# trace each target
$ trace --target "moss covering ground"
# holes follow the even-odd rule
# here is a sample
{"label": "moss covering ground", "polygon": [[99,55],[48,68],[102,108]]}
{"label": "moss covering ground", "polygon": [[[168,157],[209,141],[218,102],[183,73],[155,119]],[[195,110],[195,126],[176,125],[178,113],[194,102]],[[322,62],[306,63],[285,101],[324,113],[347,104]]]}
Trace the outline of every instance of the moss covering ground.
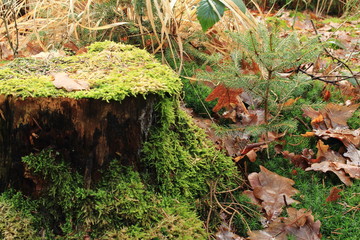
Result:
{"label": "moss covering ground", "polygon": [[[19,58],[4,66],[0,67],[0,94],[27,97],[59,97],[82,98],[92,98],[97,99],[122,101],[126,96],[146,95],[152,93],[163,95],[168,94],[172,95],[180,93],[181,87],[181,82],[174,72],[170,68],[159,63],[147,52],[132,46],[107,41],[92,44],[88,49],[87,53],[75,56],[47,59]],[[50,73],[56,72],[67,72],[72,79],[89,81],[90,86],[90,90],[68,92],[62,89],[58,89],[53,85]]]}

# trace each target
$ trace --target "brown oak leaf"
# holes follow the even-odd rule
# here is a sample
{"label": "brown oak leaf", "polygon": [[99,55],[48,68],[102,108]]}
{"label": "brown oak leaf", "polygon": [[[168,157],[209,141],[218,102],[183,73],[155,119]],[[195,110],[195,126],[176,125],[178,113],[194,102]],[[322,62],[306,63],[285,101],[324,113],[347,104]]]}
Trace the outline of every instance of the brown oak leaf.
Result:
{"label": "brown oak leaf", "polygon": [[359,129],[355,130],[347,129],[337,129],[339,130],[333,129],[328,129],[326,130],[316,130],[314,131],[315,135],[322,138],[322,139],[327,140],[330,138],[335,138],[341,141],[347,147],[351,146],[349,145],[353,145],[356,147],[360,147],[360,131]]}
{"label": "brown oak leaf", "polygon": [[332,202],[336,201],[341,197],[338,193],[342,191],[343,190],[336,188],[338,187],[333,187],[330,192],[329,196],[326,198],[326,202]]}
{"label": "brown oak leaf", "polygon": [[264,142],[258,142],[260,143],[255,143],[247,144],[241,152],[240,155],[235,158],[234,159],[235,162],[237,162],[247,156],[251,162],[255,162],[256,160],[257,155],[256,152],[257,152],[264,149],[268,147],[268,145]]}
{"label": "brown oak leaf", "polygon": [[313,215],[312,217],[312,212],[305,209],[300,209],[298,210],[294,208],[287,208],[288,217],[279,218],[269,224],[268,227],[262,230],[252,231],[248,232],[250,240],[283,240],[290,239],[287,237],[292,236],[296,239],[307,240],[321,240],[320,228],[321,224],[318,219],[315,223]]}
{"label": "brown oak leaf", "polygon": [[325,130],[330,129],[348,129],[347,121],[353,114],[360,105],[360,104],[354,104],[349,106],[336,104],[332,103],[328,103],[322,110],[317,111],[309,107],[303,109],[304,115],[309,117],[312,119],[311,123],[312,127],[316,130],[320,129]]}
{"label": "brown oak leaf", "polygon": [[285,230],[285,224],[280,220],[282,219],[276,219],[276,220],[270,223],[268,227],[262,230],[250,231],[248,232],[249,238],[251,240],[287,240],[287,234]]}
{"label": "brown oak leaf", "polygon": [[238,105],[242,103],[241,99],[239,95],[239,94],[243,92],[243,89],[239,88],[240,89],[235,89],[229,88],[223,85],[224,84],[219,84],[209,95],[205,100],[207,101],[211,101],[216,99],[217,98],[218,98],[218,102],[213,109],[214,112],[218,112],[221,108],[233,108]]}
{"label": "brown oak leaf", "polygon": [[310,166],[313,159],[314,152],[310,149],[304,149],[301,155],[299,154],[291,153],[287,151],[283,151],[282,153],[284,157],[290,160],[296,167],[301,167],[299,168],[305,169]]}
{"label": "brown oak leaf", "polygon": [[321,224],[319,220],[314,223],[314,218],[310,210],[302,209],[288,208],[287,211],[289,217],[284,219],[286,233],[290,235],[295,236],[295,239],[308,240],[321,240],[320,228]]}
{"label": "brown oak leaf", "polygon": [[352,184],[351,178],[360,179],[360,166],[349,161],[340,154],[330,149],[329,146],[324,144],[320,139],[317,145],[318,150],[317,157],[318,163],[314,163],[309,167],[304,170],[308,171],[312,170],[316,171],[320,171],[325,172],[330,171],[336,174],[342,182],[348,186]]}
{"label": "brown oak leaf", "polygon": [[[251,186],[253,190],[252,193],[255,198],[259,199],[262,207],[266,213],[266,218],[269,220],[273,220],[281,214],[283,206],[294,203],[298,202],[290,197],[294,195],[299,191],[292,187],[295,183],[294,181],[288,178],[283,177],[275,173],[270,171],[264,167],[260,165],[260,173],[251,173],[248,177]],[[247,195],[251,194],[248,191]]]}

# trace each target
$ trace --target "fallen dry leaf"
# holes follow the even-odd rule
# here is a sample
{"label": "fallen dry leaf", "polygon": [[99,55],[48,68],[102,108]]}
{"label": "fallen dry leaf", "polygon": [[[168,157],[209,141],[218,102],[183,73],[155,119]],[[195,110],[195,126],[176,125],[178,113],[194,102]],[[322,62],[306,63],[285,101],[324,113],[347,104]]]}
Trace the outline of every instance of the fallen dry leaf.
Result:
{"label": "fallen dry leaf", "polygon": [[0,43],[0,59],[7,60],[12,60],[13,58],[13,52],[9,49],[8,48],[5,43],[1,42]]}
{"label": "fallen dry leaf", "polygon": [[67,73],[63,72],[56,72],[58,73],[54,73],[50,74],[52,75],[54,79],[53,83],[56,88],[60,89],[62,88],[69,92],[72,91],[84,90],[88,90],[89,88],[89,83],[83,80],[78,80],[70,78]]}
{"label": "fallen dry leaf", "polygon": [[294,208],[287,208],[288,217],[279,218],[269,224],[268,227],[262,230],[252,231],[248,232],[250,240],[286,240],[291,236],[298,240],[317,240],[321,239],[320,228],[321,224],[318,219],[315,223],[313,215],[312,217],[312,212],[305,209],[300,209],[298,210]]}
{"label": "fallen dry leaf", "polygon": [[287,211],[289,217],[284,219],[286,233],[293,236],[297,239],[306,240],[321,240],[320,228],[321,224],[319,220],[314,223],[314,218],[310,210],[302,209],[288,208]]}
{"label": "fallen dry leaf", "polygon": [[326,202],[332,202],[336,201],[341,197],[338,193],[342,191],[343,190],[336,188],[338,187],[333,187],[330,192],[329,196],[326,198]]}
{"label": "fallen dry leaf", "polygon": [[257,74],[261,72],[259,65],[254,61],[251,61],[251,63],[247,62],[246,60],[242,59],[241,62],[241,72],[244,74]]}
{"label": "fallen dry leaf", "polygon": [[288,107],[293,105],[293,104],[297,102],[297,100],[298,100],[302,97],[298,97],[294,99],[293,98],[289,99],[284,103],[283,104],[284,107]]}
{"label": "fallen dry leaf", "polygon": [[336,174],[343,183],[349,186],[352,184],[351,178],[360,179],[360,166],[356,164],[352,164],[352,162],[348,160],[340,154],[330,149],[328,145],[325,145],[320,139],[317,144],[318,151],[317,156],[318,163],[314,163],[309,167],[304,170],[308,171],[312,170],[316,171],[320,171],[325,172],[330,171]]}
{"label": "fallen dry leaf", "polygon": [[316,130],[339,129],[348,129],[347,121],[353,114],[360,105],[360,104],[355,104],[348,106],[344,105],[340,105],[332,103],[328,103],[322,110],[317,111],[309,107],[303,109],[304,115],[309,117],[312,119],[311,123],[312,127]]}
{"label": "fallen dry leaf", "polygon": [[27,52],[31,55],[34,55],[38,54],[45,51],[44,50],[44,49],[38,42],[34,41],[30,41],[26,44],[26,48]]}
{"label": "fallen dry leaf", "polygon": [[245,238],[241,237],[234,233],[228,225],[223,223],[220,227],[218,232],[215,234],[216,240],[245,240]]}
{"label": "fallen dry leaf", "polygon": [[331,103],[327,104],[324,109],[317,111],[311,108],[304,108],[304,115],[309,117],[312,119],[311,124],[313,128],[313,133],[308,132],[302,136],[308,137],[313,134],[325,140],[334,139],[340,140],[346,148],[346,153],[343,149],[337,152],[330,149],[330,146],[326,145],[320,140],[318,141],[317,146],[318,149],[316,161],[312,161],[312,165],[305,170],[307,171],[312,170],[325,172],[330,171],[334,173],[339,177],[341,181],[347,185],[351,185],[352,183],[351,178],[360,179],[360,150],[358,149],[360,146],[360,129],[353,130],[348,128],[347,121],[350,118],[360,105],[360,104],[352,104],[349,101],[349,104],[343,105],[339,105]]}
{"label": "fallen dry leaf", "polygon": [[349,161],[346,163],[358,166],[360,166],[360,150],[356,149],[356,148],[353,144],[349,144],[347,147],[347,152],[343,154],[346,157],[350,159],[350,163]]}
{"label": "fallen dry leaf", "polygon": [[251,162],[255,162],[256,160],[257,155],[256,152],[257,152],[264,149],[268,147],[266,143],[264,142],[260,142],[258,143],[254,143],[248,144],[244,147],[240,153],[240,156],[235,157],[233,161],[237,162],[245,157],[245,156],[248,157]]}
{"label": "fallen dry leaf", "polygon": [[283,151],[282,153],[285,158],[290,160],[296,167],[301,167],[299,168],[305,169],[310,166],[313,161],[314,152],[310,149],[303,149],[301,156],[300,154],[290,153],[287,151]]}
{"label": "fallen dry leaf", "polygon": [[[260,173],[251,173],[248,177],[251,186],[253,190],[252,193],[255,198],[259,199],[262,207],[266,213],[266,218],[269,220],[274,220],[281,214],[283,206],[294,203],[298,202],[290,197],[294,195],[299,191],[292,187],[295,183],[294,181],[288,178],[283,177],[275,173],[270,171],[264,167],[260,165]],[[247,195],[251,194],[250,192],[246,192]]]}
{"label": "fallen dry leaf", "polygon": [[243,92],[243,89],[236,89],[228,88],[225,86],[221,84],[219,84],[209,95],[205,100],[207,101],[211,101],[216,99],[217,98],[218,98],[218,102],[213,109],[214,112],[218,112],[221,108],[229,108],[227,107],[233,108],[237,105],[241,104],[242,102],[240,97],[239,94]]}
{"label": "fallen dry leaf", "polygon": [[248,232],[249,238],[251,240],[287,240],[287,234],[285,231],[285,224],[280,220],[282,219],[276,219],[276,220],[270,223],[268,227],[262,230],[250,231]]}
{"label": "fallen dry leaf", "polygon": [[360,147],[360,129],[355,130],[347,129],[338,129],[340,130],[334,129],[328,129],[326,130],[315,130],[314,133],[316,136],[320,137],[325,140],[327,140],[331,138],[334,138],[340,140],[347,147],[351,146],[352,145],[356,147]]}

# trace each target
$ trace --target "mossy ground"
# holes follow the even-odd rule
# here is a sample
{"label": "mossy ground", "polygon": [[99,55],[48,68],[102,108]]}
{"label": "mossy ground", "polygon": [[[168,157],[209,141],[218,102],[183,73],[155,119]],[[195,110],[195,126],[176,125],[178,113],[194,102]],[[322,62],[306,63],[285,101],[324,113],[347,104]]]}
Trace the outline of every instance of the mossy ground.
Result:
{"label": "mossy ground", "polygon": [[[345,239],[354,240],[358,239],[358,231],[360,228],[360,224],[358,220],[360,217],[359,206],[360,198],[359,194],[360,190],[360,181],[356,179],[351,187],[345,187],[334,173],[329,173],[325,174],[320,172],[306,171],[296,167],[288,160],[280,156],[275,156],[269,159],[263,158],[264,160],[259,159],[256,163],[249,164],[249,171],[259,172],[259,165],[263,165],[268,169],[280,175],[291,179],[295,181],[294,187],[301,192],[294,198],[301,203],[293,206],[299,209],[303,208],[311,210],[315,219],[321,221],[321,227],[320,231],[324,239]],[[326,202],[326,198],[329,196],[331,188],[335,186],[342,190],[340,199],[334,202]]]}
{"label": "mossy ground", "polygon": [[[75,56],[47,59],[19,58],[4,66],[0,67],[0,94],[24,97],[59,97],[82,98],[92,98],[96,99],[121,101],[128,96],[145,95],[153,93],[163,96],[166,94],[175,95],[179,93],[181,89],[181,82],[174,72],[169,68],[159,63],[147,52],[132,46],[106,41],[107,42],[95,43],[88,47],[88,53]],[[68,92],[62,89],[56,89],[52,82],[52,78],[50,74],[55,72],[67,72],[72,79],[89,81],[90,86],[90,90]]]}

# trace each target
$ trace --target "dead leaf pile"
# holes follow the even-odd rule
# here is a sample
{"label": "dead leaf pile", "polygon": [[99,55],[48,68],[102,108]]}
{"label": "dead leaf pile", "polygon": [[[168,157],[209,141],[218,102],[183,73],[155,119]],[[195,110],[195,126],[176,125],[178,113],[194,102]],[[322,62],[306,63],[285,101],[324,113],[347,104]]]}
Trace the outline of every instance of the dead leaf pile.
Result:
{"label": "dead leaf pile", "polygon": [[291,186],[296,183],[292,180],[281,176],[268,170],[264,167],[260,166],[260,173],[251,173],[248,177],[252,190],[243,191],[254,203],[260,206],[264,209],[266,221],[264,222],[265,230],[248,231],[249,239],[256,240],[268,240],[272,239],[281,240],[286,240],[289,236],[293,236],[297,239],[307,239],[316,240],[321,238],[320,229],[321,224],[319,220],[315,222],[311,211],[304,209],[286,208],[288,217],[279,217],[282,212],[284,207],[290,204],[299,202],[291,198],[299,191]]}
{"label": "dead leaf pile", "polygon": [[[324,144],[320,139],[317,144],[318,151],[316,159],[303,159],[302,163],[306,162],[311,165],[305,169],[308,171],[310,170],[326,172],[330,171],[335,173],[339,177],[341,181],[347,185],[352,185],[351,178],[360,179],[360,129],[353,130],[348,128],[347,121],[353,114],[359,106],[360,104],[356,104],[348,106],[330,103],[323,109],[317,111],[309,107],[304,109],[304,115],[311,118],[311,124],[313,128],[313,132],[308,132],[302,136],[310,136],[314,135],[324,140],[336,139],[342,142],[345,148],[345,150],[340,149],[338,152],[331,149],[329,145]],[[294,161],[295,157],[291,157],[290,154],[286,154]]]}
{"label": "dead leaf pile", "polygon": [[287,240],[290,235],[296,238],[294,239],[313,240],[317,240],[321,239],[320,228],[321,224],[319,220],[314,223],[314,218],[311,211],[304,209],[287,208],[288,217],[281,217],[270,223],[266,229],[262,230],[253,231],[249,232],[249,239],[254,240],[272,240],[270,239],[279,240]]}
{"label": "dead leaf pile", "polygon": [[304,170],[308,171],[312,170],[317,171],[327,172],[329,171],[335,173],[343,183],[349,186],[352,184],[351,178],[360,179],[360,167],[359,163],[355,163],[349,160],[344,157],[339,153],[333,150],[331,150],[329,146],[324,144],[320,139],[317,145],[318,150],[317,157],[317,163],[314,163],[309,167]]}

